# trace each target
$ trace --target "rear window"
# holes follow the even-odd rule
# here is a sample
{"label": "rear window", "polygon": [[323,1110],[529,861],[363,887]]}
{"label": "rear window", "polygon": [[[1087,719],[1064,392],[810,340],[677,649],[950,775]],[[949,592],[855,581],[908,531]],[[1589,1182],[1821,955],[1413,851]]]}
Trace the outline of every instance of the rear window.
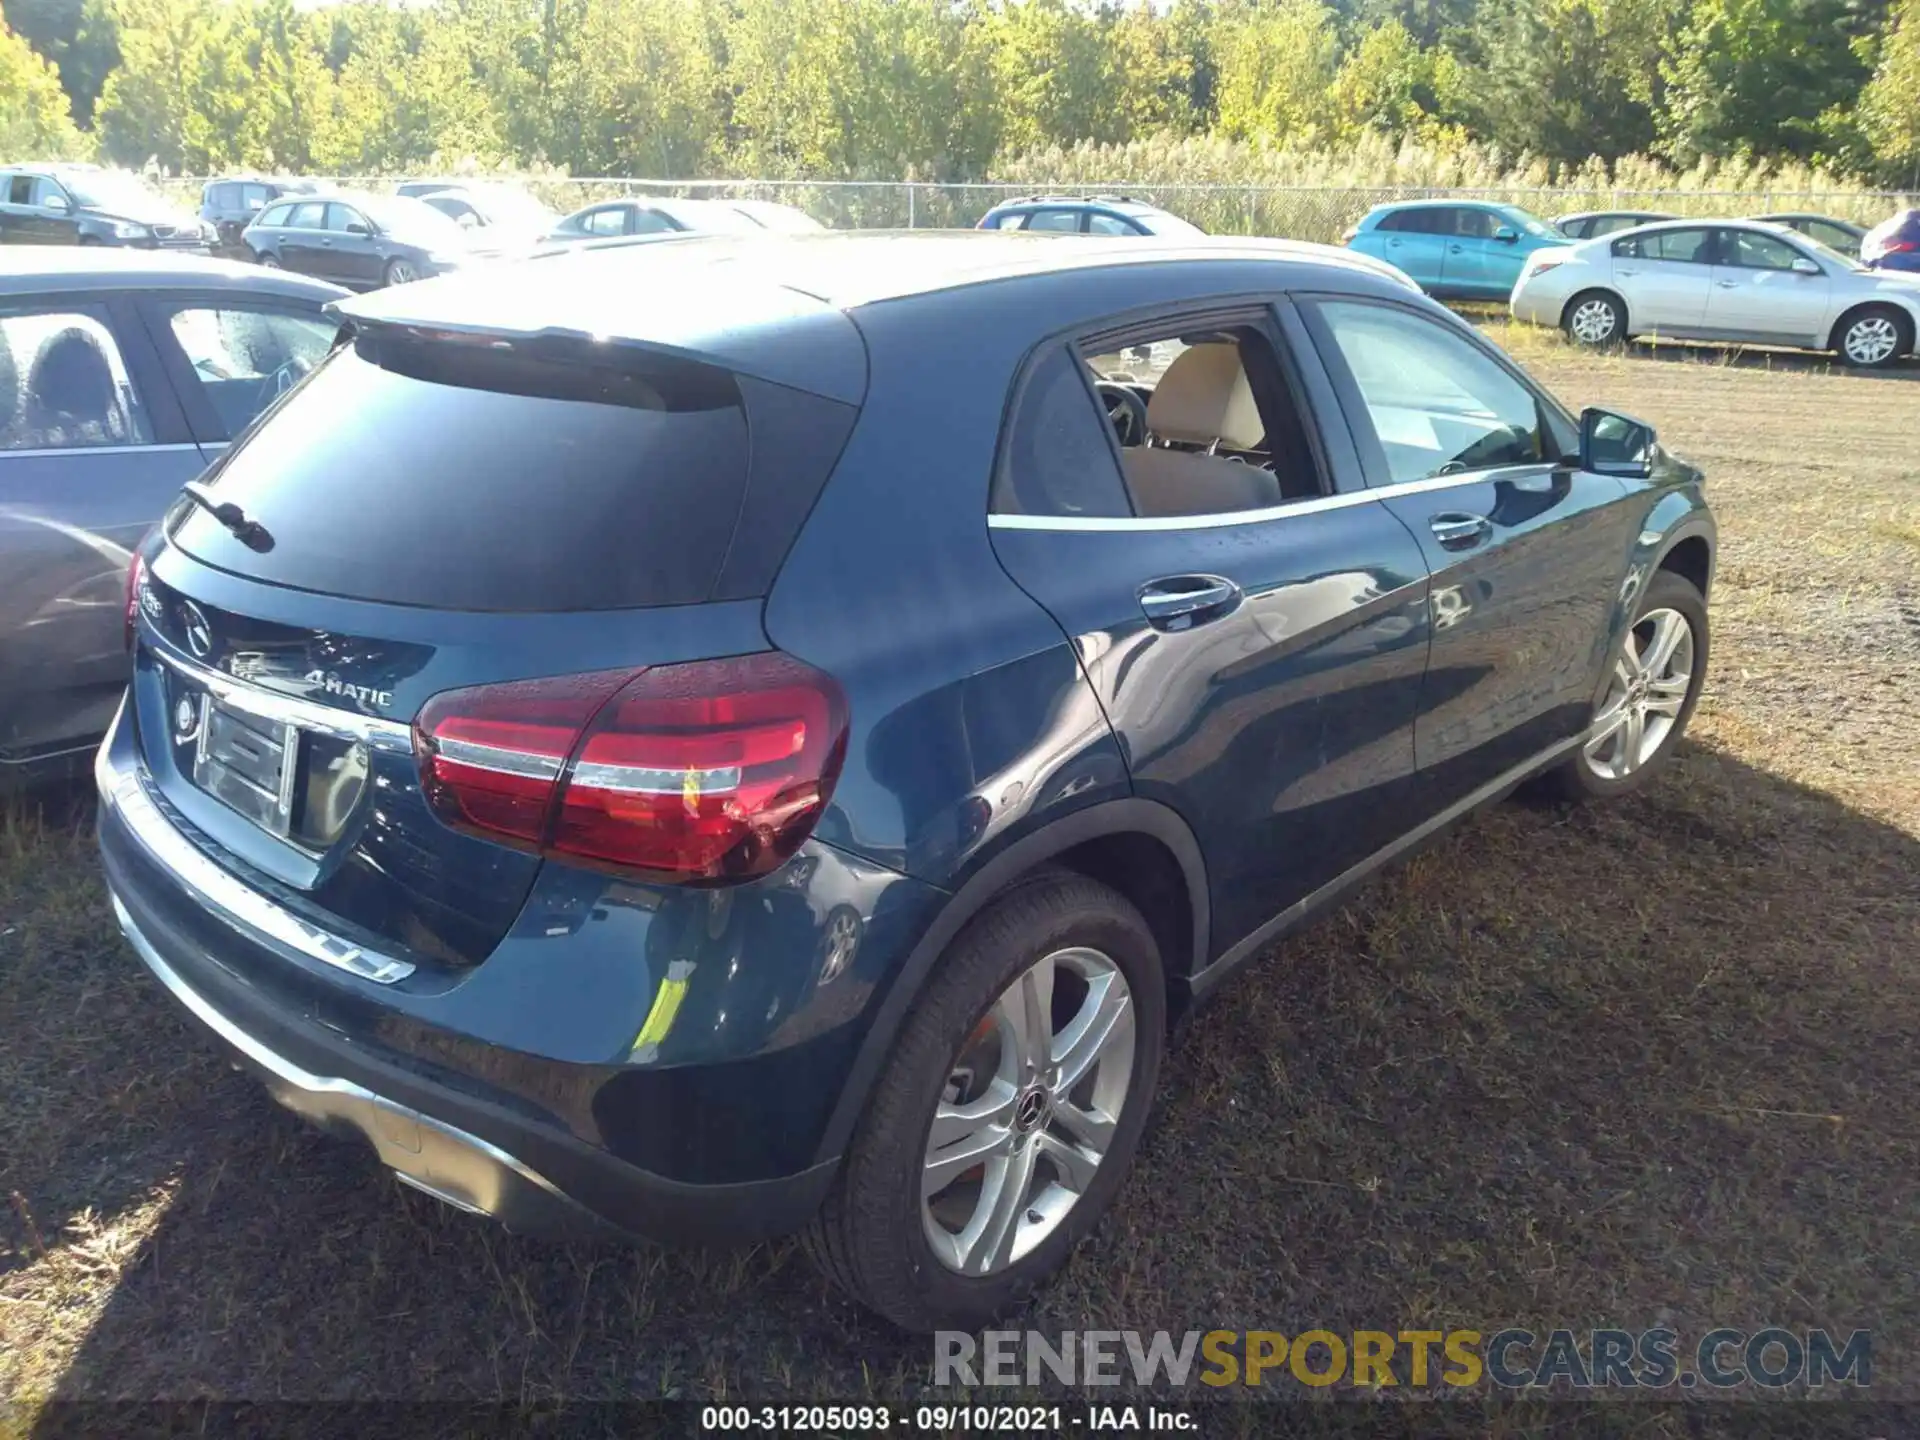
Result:
{"label": "rear window", "polygon": [[573,611],[687,604],[764,594],[850,430],[855,408],[697,363],[625,353],[617,367],[566,355],[508,353],[482,345],[397,339],[375,331],[338,350],[230,450],[207,478],[219,500],[235,502],[272,537],[270,545],[245,546],[203,510],[177,510],[173,540],[209,564],[275,584],[387,603],[494,612]]}

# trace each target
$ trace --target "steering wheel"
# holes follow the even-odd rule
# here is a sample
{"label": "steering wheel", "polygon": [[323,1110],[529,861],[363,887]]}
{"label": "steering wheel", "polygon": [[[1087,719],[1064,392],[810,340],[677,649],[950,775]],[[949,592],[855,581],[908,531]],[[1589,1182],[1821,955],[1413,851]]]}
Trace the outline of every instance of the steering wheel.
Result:
{"label": "steering wheel", "polygon": [[312,369],[311,364],[300,357],[291,357],[278,366],[272,373],[264,378],[258,399],[258,407],[263,409],[292,387]]}
{"label": "steering wheel", "polygon": [[1115,431],[1119,444],[1123,447],[1132,447],[1144,444],[1148,429],[1146,404],[1136,392],[1122,385],[1106,381],[1096,381],[1094,388]]}

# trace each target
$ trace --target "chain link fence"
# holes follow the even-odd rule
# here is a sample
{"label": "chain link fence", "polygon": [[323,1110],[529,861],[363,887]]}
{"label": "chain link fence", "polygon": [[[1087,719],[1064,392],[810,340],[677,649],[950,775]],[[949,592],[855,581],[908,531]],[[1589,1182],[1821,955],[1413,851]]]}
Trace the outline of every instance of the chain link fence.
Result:
{"label": "chain link fence", "polygon": [[[1064,186],[1046,193],[1122,195],[1160,206],[1214,233],[1259,235],[1334,243],[1374,205],[1415,199],[1452,198],[1515,204],[1546,218],[1587,210],[1646,210],[1695,217],[1722,217],[1808,210],[1872,225],[1894,210],[1917,203],[1915,195],[1893,192],[1693,191],[1580,188],[1289,187],[1115,182],[1091,186]],[[622,195],[769,200],[792,205],[833,228],[971,228],[995,203],[1036,193],[1033,186],[986,182],[958,183],[741,179],[666,181],[604,177],[515,176],[492,174],[470,178],[522,186],[561,214]],[[165,182],[177,199],[197,206],[202,180],[183,178]],[[341,187],[390,190],[391,178],[332,177]]]}

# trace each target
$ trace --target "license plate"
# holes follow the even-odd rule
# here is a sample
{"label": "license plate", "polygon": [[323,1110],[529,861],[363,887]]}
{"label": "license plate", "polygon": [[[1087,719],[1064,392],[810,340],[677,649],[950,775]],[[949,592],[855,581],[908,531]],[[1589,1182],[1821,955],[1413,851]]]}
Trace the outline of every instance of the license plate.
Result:
{"label": "license plate", "polygon": [[202,790],[282,839],[290,835],[299,749],[299,731],[295,725],[271,721],[228,707],[204,691],[198,697],[200,712],[192,769],[193,782]]}

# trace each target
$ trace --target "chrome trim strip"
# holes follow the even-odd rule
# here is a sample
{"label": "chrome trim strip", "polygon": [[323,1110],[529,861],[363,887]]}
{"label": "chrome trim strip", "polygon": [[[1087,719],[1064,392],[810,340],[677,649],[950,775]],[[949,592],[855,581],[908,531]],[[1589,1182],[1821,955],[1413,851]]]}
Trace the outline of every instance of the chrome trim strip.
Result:
{"label": "chrome trim strip", "polygon": [[203,686],[222,703],[271,723],[292,724],[303,730],[396,753],[412,753],[411,725],[385,717],[363,715],[270,691],[199,664],[161,646],[149,644],[147,648],[158,661],[193,682]]}
{"label": "chrome trim strip", "polygon": [[[213,1006],[168,965],[138,927],[118,896],[110,896],[116,916],[125,936],[145,965],[176,1000],[226,1043],[280,1081],[309,1094],[338,1096],[423,1125],[507,1168],[551,1194],[565,1198],[552,1183],[506,1151],[466,1131],[394,1101],[345,1078],[315,1075],[253,1037]],[[463,1209],[479,1210],[405,1173],[395,1172],[424,1190]]]}
{"label": "chrome trim strip", "polygon": [[149,797],[136,771],[115,772],[103,746],[95,771],[104,803],[114,808],[136,841],[206,908],[231,924],[252,930],[315,961],[378,984],[392,984],[413,974],[417,966],[353,945],[296,916],[240,882],[197,849],[167,819]]}
{"label": "chrome trim strip", "polygon": [[572,776],[572,785],[632,794],[653,795],[685,795],[690,783],[697,794],[721,794],[735,792],[741,784],[742,770],[739,766],[699,770],[678,770],[584,762],[577,765]]}
{"label": "chrome trim strip", "polygon": [[0,451],[0,459],[84,455],[116,455],[140,453],[168,453],[198,451],[203,448],[196,444],[171,442],[163,444],[53,447]]}
{"label": "chrome trim strip", "polygon": [[558,777],[564,765],[563,758],[521,751],[453,738],[436,738],[432,740],[432,751],[440,757],[462,765],[491,772],[550,781]]}
{"label": "chrome trim strip", "polygon": [[1480,470],[1433,477],[1360,491],[1346,492],[1247,511],[1168,517],[1111,517],[988,515],[989,528],[1011,530],[1109,532],[1198,530],[1255,524],[1302,515],[1339,510],[1376,501],[1444,490],[1483,481],[1488,471]]}

